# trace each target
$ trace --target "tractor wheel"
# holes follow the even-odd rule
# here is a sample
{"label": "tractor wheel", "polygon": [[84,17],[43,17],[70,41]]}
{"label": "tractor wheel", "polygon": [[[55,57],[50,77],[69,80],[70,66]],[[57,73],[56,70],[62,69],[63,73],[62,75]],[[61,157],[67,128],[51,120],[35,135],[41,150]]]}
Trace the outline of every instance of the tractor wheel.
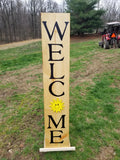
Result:
{"label": "tractor wheel", "polygon": [[110,48],[109,43],[109,41],[105,40],[104,43],[104,49],[109,49]]}
{"label": "tractor wheel", "polygon": [[104,46],[104,43],[102,42],[101,48],[105,47]]}
{"label": "tractor wheel", "polygon": [[115,39],[113,39],[113,47],[116,48],[117,48],[117,40]]}
{"label": "tractor wheel", "polygon": [[120,48],[120,40],[118,40],[118,48]]}

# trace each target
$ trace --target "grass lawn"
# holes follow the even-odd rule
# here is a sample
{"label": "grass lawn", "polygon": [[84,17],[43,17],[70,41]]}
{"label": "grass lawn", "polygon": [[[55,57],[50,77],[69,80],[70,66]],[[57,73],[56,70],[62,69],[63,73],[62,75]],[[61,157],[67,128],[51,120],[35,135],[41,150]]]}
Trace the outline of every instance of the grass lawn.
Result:
{"label": "grass lawn", "polygon": [[76,146],[76,151],[74,152],[39,153],[39,148],[43,148],[44,138],[44,128],[43,105],[42,67],[42,63],[41,42],[34,43],[21,47],[4,50],[0,50],[0,160],[68,160],[72,159],[77,160],[120,160],[120,49],[115,49],[105,50],[98,47],[98,40],[93,40],[75,43],[71,43],[71,56],[70,63],[71,61],[70,72],[71,77],[70,80],[70,138],[71,146]]}

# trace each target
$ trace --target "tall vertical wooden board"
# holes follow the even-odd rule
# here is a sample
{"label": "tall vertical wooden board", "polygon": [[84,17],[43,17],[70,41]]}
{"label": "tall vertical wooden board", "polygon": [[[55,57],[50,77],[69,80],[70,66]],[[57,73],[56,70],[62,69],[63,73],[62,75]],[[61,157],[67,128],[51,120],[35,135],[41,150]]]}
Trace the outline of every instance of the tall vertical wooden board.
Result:
{"label": "tall vertical wooden board", "polygon": [[[67,13],[42,13],[41,19],[42,33],[42,43],[43,65],[43,75],[44,97],[44,111],[45,131],[45,135],[44,148],[45,148],[50,151],[54,151],[54,149],[53,150],[49,150],[50,148],[62,148],[70,147],[69,136],[69,57],[70,49],[69,51],[70,45],[70,15]],[[70,149],[74,151],[74,148]],[[43,151],[42,149],[39,151]]]}

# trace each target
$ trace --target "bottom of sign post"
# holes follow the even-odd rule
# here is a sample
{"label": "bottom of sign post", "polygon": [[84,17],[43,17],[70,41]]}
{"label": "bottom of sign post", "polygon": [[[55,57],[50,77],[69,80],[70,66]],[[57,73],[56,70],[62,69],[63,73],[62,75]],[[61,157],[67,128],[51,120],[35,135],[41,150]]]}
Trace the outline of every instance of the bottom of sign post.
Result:
{"label": "bottom of sign post", "polygon": [[75,147],[62,147],[58,148],[40,148],[39,151],[42,152],[49,152],[62,151],[75,151]]}

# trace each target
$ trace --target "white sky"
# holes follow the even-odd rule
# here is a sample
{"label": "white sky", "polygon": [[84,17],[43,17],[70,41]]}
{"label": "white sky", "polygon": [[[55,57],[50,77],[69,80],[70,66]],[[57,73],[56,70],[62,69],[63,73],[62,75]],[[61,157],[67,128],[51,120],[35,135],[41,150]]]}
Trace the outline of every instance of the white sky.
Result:
{"label": "white sky", "polygon": [[62,4],[63,2],[63,0],[53,0],[55,1],[59,4]]}

